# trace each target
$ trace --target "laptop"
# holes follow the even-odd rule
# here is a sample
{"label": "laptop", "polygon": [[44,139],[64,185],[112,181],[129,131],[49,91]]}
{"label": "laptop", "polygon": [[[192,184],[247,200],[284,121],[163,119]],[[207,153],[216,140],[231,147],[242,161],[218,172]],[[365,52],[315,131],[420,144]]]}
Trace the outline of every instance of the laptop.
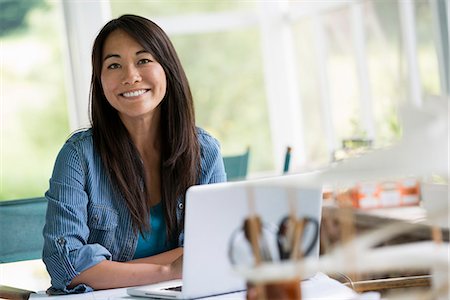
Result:
{"label": "laptop", "polygon": [[[230,261],[228,251],[230,239],[234,232],[239,229],[248,215],[249,209],[248,199],[250,190],[253,199],[254,209],[267,226],[277,226],[281,219],[288,214],[290,205],[289,199],[295,198],[297,215],[314,218],[320,222],[322,197],[322,187],[298,187],[297,181],[302,174],[281,176],[262,179],[194,186],[188,189],[186,194],[185,217],[185,232],[183,266],[183,279],[163,282],[149,285],[132,287],[127,289],[127,293],[132,296],[166,299],[191,299],[224,294],[245,290],[245,280],[233,270],[233,266]],[[319,256],[319,239],[317,234],[313,238],[315,242],[313,249],[309,255]],[[314,233],[306,231],[304,237]]]}

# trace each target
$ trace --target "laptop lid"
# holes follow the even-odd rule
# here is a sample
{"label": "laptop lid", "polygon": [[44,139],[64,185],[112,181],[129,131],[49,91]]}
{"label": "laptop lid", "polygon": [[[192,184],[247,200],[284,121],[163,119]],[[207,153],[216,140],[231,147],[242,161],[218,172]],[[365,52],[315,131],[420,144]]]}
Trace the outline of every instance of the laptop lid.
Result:
{"label": "laptop lid", "polygon": [[[253,196],[256,212],[265,224],[276,227],[282,218],[288,214],[290,205],[288,199],[294,199],[296,204],[297,216],[305,216],[316,219],[320,223],[322,195],[321,187],[299,187],[297,181],[300,175],[287,175],[263,179],[194,186],[188,189],[186,194],[183,272],[183,286],[182,291],[178,292],[171,289],[167,291],[167,283],[130,288],[127,292],[131,295],[164,298],[191,299],[228,293],[245,289],[245,280],[234,271],[228,255],[229,242],[232,235],[243,223],[249,212],[248,201],[249,189]],[[319,256],[319,239],[316,235],[313,249],[309,255]],[[305,239],[307,234],[313,234],[305,231]]]}
{"label": "laptop lid", "polygon": [[[283,176],[255,180],[208,185],[194,186],[187,191],[186,198],[186,204],[183,279],[183,296],[187,298],[194,298],[231,292],[245,289],[245,281],[234,271],[228,255],[229,241],[234,231],[242,225],[249,212],[248,201],[249,189],[252,189],[256,212],[265,224],[276,228],[282,218],[288,215],[290,206],[288,198],[294,199],[296,203],[297,216],[306,216],[315,219],[320,222],[321,212],[322,192],[321,187],[306,187],[300,188],[295,185],[297,175]],[[315,237],[315,243],[310,254],[319,257],[319,239]],[[313,233],[305,232],[305,235]]]}

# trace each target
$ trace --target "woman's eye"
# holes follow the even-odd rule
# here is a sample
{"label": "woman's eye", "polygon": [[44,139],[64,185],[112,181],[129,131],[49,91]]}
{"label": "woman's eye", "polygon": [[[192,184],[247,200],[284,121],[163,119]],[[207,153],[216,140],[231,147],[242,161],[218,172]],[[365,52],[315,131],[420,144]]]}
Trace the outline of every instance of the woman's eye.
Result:
{"label": "woman's eye", "polygon": [[120,67],[120,65],[116,63],[112,63],[114,64],[111,64],[106,68],[111,69],[116,69]]}
{"label": "woman's eye", "polygon": [[142,59],[138,61],[138,64],[145,64],[151,62],[149,59]]}

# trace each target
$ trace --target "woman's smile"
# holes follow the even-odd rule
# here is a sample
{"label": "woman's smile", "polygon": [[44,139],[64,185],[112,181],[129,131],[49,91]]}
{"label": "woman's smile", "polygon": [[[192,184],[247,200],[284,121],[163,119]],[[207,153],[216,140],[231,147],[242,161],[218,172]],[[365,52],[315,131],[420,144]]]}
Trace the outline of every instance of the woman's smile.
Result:
{"label": "woman's smile", "polygon": [[141,96],[151,90],[149,89],[138,89],[140,90],[128,91],[120,94],[120,96],[127,98],[135,98]]}

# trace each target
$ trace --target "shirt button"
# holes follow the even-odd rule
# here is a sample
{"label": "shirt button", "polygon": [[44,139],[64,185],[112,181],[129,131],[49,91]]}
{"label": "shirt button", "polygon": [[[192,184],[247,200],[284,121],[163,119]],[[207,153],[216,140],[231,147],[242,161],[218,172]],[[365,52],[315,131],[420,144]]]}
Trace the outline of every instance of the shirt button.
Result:
{"label": "shirt button", "polygon": [[57,240],[57,243],[61,245],[64,245],[66,242],[64,238],[63,237],[59,237]]}
{"label": "shirt button", "polygon": [[93,218],[92,217],[94,223],[97,223],[99,219],[98,215],[94,215]]}
{"label": "shirt button", "polygon": [[179,202],[181,203],[178,203],[178,208],[181,210],[183,210],[184,206],[183,203]]}

